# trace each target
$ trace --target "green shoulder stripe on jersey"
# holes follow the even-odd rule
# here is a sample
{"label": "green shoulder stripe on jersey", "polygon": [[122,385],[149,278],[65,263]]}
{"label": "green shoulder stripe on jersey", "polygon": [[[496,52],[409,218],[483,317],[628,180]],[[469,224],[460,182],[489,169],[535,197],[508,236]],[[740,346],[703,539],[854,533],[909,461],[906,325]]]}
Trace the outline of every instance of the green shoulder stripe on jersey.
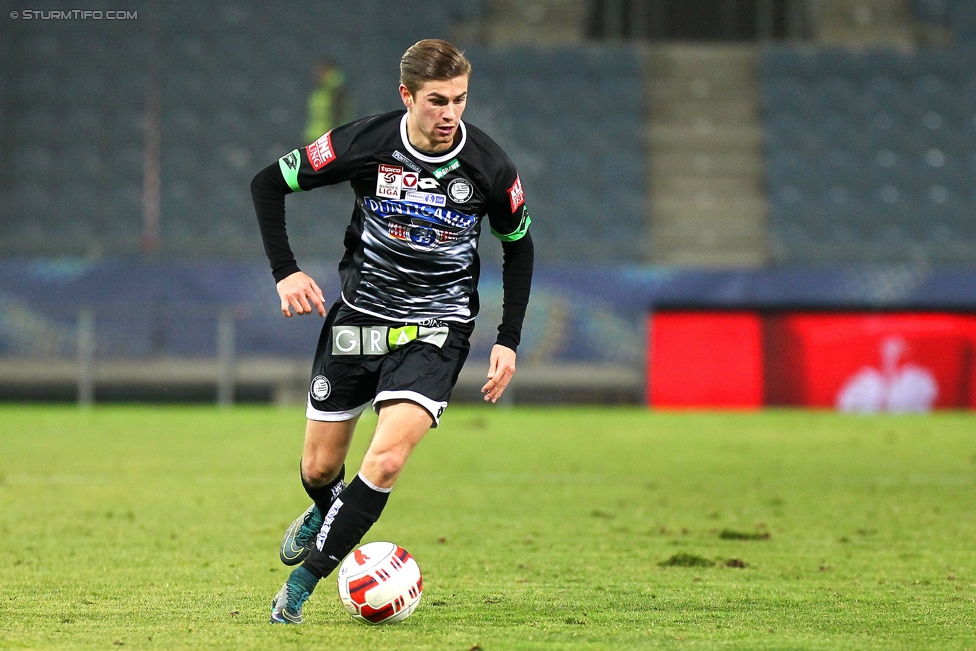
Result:
{"label": "green shoulder stripe on jersey", "polygon": [[298,175],[301,157],[299,149],[296,149],[279,159],[279,167],[285,181],[294,192],[299,192],[303,190],[298,183]]}
{"label": "green shoulder stripe on jersey", "polygon": [[492,234],[500,240],[504,242],[510,242],[519,240],[527,233],[531,220],[528,211],[523,208],[523,218],[518,228],[513,232],[509,234],[502,234],[498,232],[493,228],[491,230]]}

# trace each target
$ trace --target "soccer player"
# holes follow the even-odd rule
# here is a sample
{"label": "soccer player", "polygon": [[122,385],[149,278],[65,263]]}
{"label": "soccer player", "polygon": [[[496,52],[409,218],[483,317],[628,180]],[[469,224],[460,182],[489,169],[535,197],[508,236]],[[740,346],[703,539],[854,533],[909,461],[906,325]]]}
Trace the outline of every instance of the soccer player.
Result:
{"label": "soccer player", "polygon": [[[272,602],[271,622],[302,623],[302,608],[319,580],[332,572],[382,514],[390,492],[411,453],[430,428],[437,426],[469,350],[469,340],[478,308],[478,240],[484,217],[503,248],[503,316],[490,357],[483,399],[495,403],[503,394],[515,371],[516,353],[530,290],[534,254],[524,196],[516,169],[503,151],[486,134],[460,120],[466,105],[471,66],[460,51],[443,40],[423,40],[410,47],[401,58],[399,93],[406,110],[368,117],[337,127],[304,148],[293,150],[255,176],[250,186],[265,248],[271,264],[284,315],[319,313],[325,320],[314,358],[306,414],[307,418],[300,479],[313,504],[286,531],[279,556],[286,565],[298,565]],[[357,195],[339,266],[342,294],[326,314],[324,292],[297,265],[286,236],[285,195],[348,181]],[[344,483],[345,462],[357,420],[371,401],[378,414],[376,429],[357,476]]]}

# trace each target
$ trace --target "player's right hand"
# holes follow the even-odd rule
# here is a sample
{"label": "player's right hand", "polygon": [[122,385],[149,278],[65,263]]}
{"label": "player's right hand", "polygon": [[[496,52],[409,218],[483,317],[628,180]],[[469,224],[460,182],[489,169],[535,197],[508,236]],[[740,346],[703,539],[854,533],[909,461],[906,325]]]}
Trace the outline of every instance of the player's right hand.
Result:
{"label": "player's right hand", "polygon": [[323,293],[314,280],[303,272],[299,271],[292,274],[278,282],[276,286],[281,302],[281,311],[285,317],[292,317],[291,307],[293,306],[298,315],[311,314],[313,305],[321,317],[326,317],[325,301]]}

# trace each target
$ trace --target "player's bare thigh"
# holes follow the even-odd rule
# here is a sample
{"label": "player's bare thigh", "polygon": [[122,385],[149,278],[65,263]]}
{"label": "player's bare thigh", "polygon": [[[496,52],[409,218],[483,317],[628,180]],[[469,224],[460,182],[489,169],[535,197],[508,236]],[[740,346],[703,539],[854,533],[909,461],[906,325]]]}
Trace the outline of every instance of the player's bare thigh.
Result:
{"label": "player's bare thigh", "polygon": [[375,433],[363,461],[361,472],[368,481],[380,488],[388,488],[392,487],[411,453],[433,424],[433,418],[425,408],[412,401],[398,399],[381,402]]}
{"label": "player's bare thigh", "polygon": [[331,482],[338,474],[347,456],[355,429],[359,419],[359,414],[346,421],[307,421],[301,466],[304,478],[311,486],[320,486]]}

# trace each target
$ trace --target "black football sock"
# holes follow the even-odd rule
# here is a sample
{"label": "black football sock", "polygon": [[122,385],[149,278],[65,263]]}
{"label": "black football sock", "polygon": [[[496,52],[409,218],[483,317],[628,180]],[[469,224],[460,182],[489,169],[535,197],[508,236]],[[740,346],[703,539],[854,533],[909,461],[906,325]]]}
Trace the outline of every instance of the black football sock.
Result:
{"label": "black football sock", "polygon": [[379,518],[388,500],[390,489],[383,489],[373,486],[363,479],[361,475],[357,475],[336,498],[328,512],[320,532],[307,558],[302,566],[315,576],[321,578],[330,574],[341,561],[360,541],[365,534]]}
{"label": "black football sock", "polygon": [[300,468],[300,475],[303,486],[309,496],[318,507],[322,513],[326,513],[329,509],[336,496],[345,488],[344,478],[345,466],[343,465],[335,479],[327,484],[319,487],[311,486],[306,480]]}

